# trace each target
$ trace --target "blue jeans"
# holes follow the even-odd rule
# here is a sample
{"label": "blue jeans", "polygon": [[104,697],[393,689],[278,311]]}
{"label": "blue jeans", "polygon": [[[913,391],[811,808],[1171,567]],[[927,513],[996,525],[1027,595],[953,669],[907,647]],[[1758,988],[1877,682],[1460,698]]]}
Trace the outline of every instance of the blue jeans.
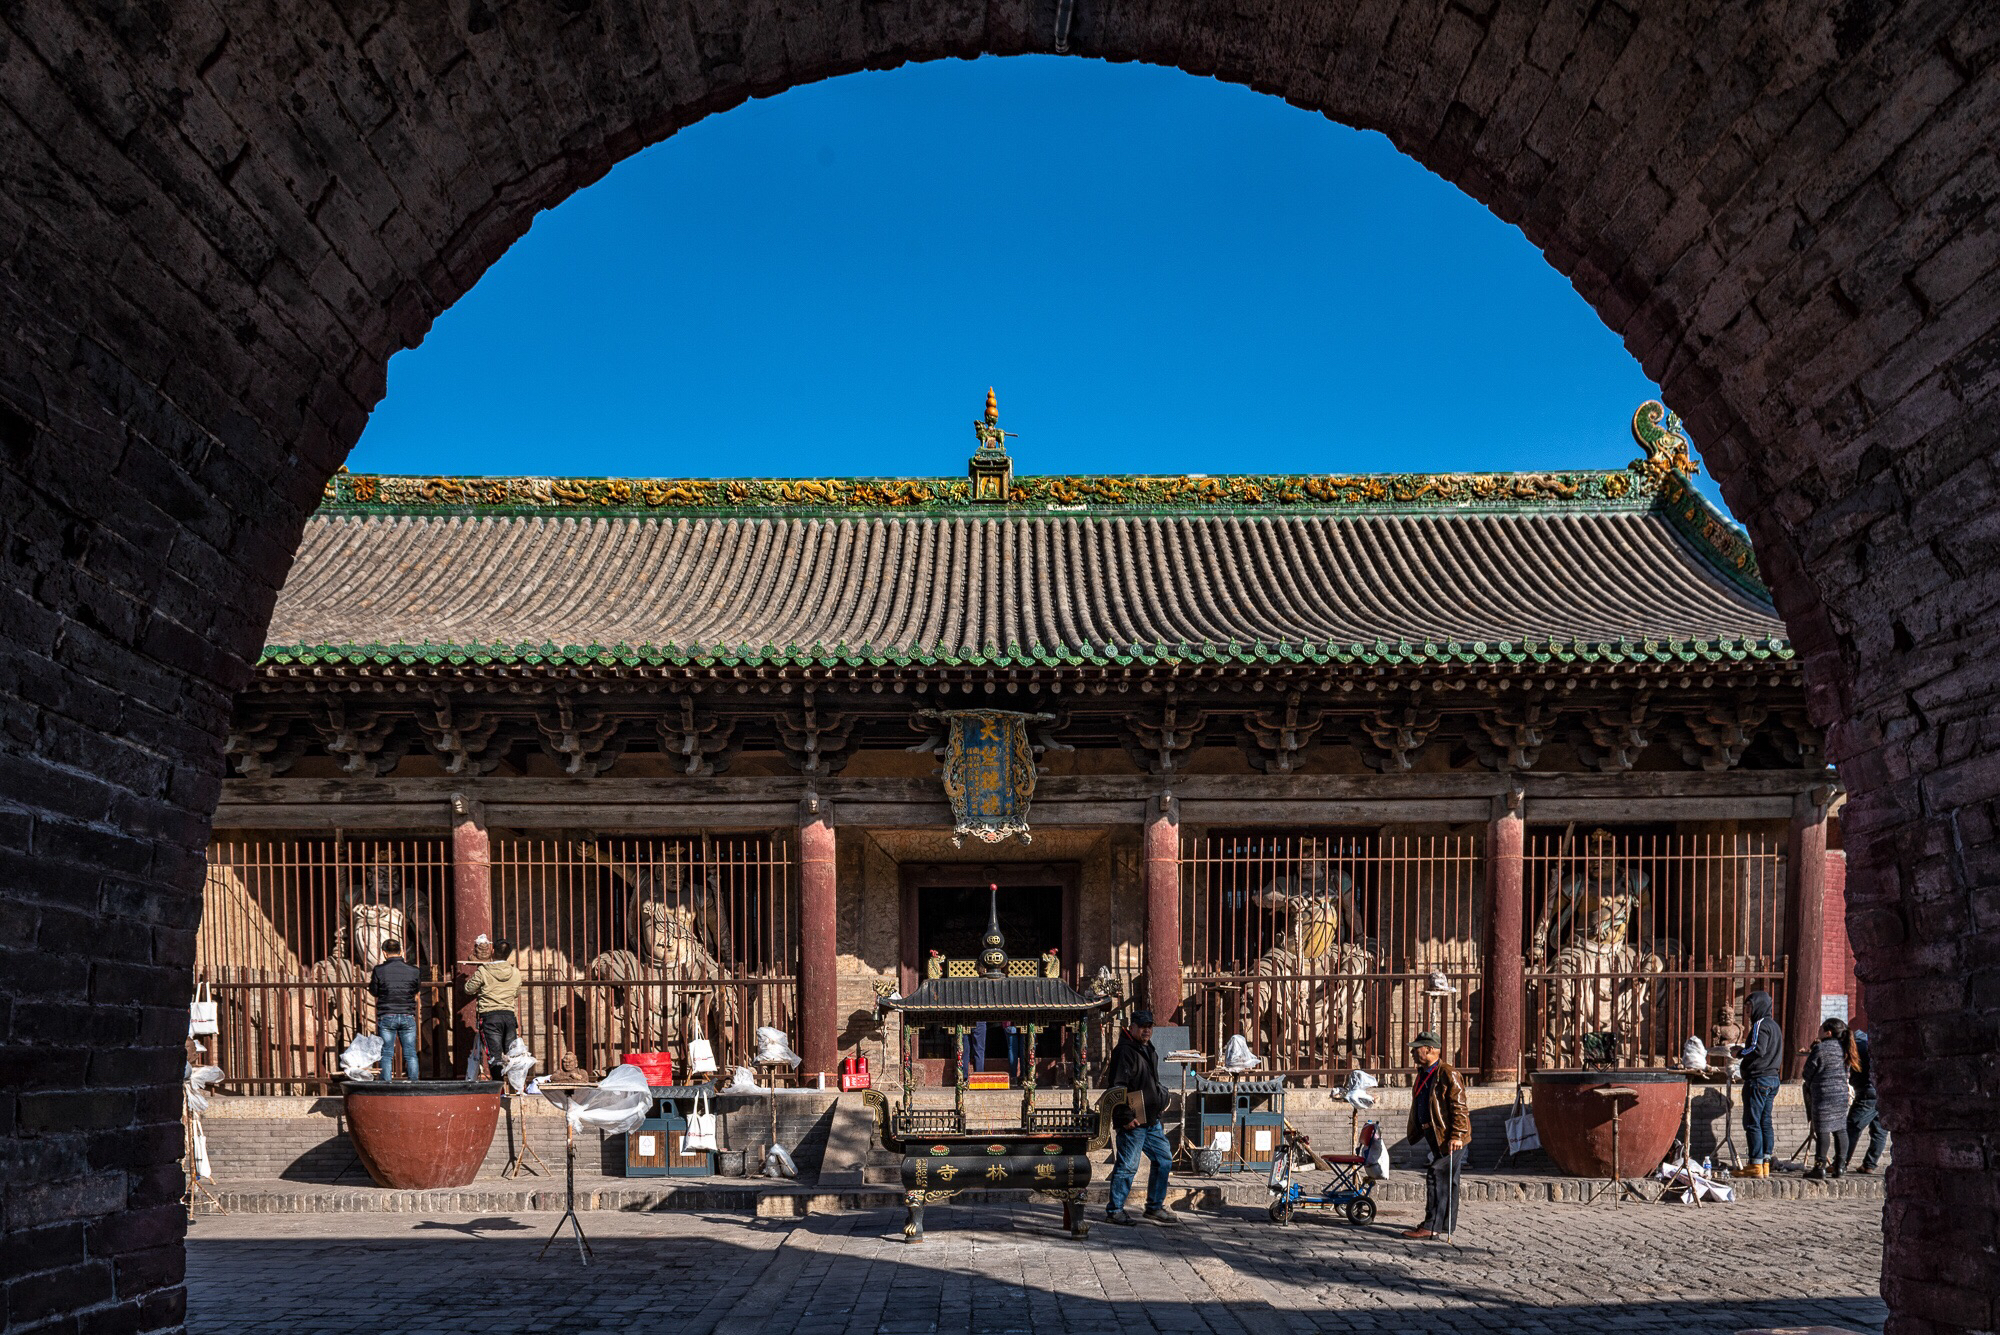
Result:
{"label": "blue jeans", "polygon": [[1029,1038],[1025,1031],[1017,1029],[1008,1033],[1008,1053],[1010,1077],[1017,1082],[1023,1079],[1024,1059],[1032,1062],[1032,1054],[1029,1048]]}
{"label": "blue jeans", "polygon": [[378,1016],[378,1033],[383,1043],[380,1064],[380,1079],[386,1081],[392,1078],[393,1062],[396,1049],[400,1044],[403,1055],[405,1080],[417,1079],[417,1024],[414,1015],[385,1014]]}
{"label": "blue jeans", "polygon": [[1151,1162],[1146,1209],[1154,1212],[1164,1207],[1172,1155],[1161,1121],[1156,1121],[1144,1126],[1116,1132],[1117,1161],[1110,1178],[1108,1212],[1117,1212],[1123,1209],[1136,1176],[1142,1155]]}
{"label": "blue jeans", "polygon": [[[1869,1134],[1869,1143],[1863,1158],[1863,1169],[1873,1170],[1879,1163],[1889,1138],[1886,1128],[1880,1118],[1876,1101],[1872,1099],[1857,1099],[1850,1107],[1847,1120],[1847,1159],[1859,1146],[1860,1133],[1865,1128]],[[1844,1159],[1841,1167],[1847,1167]]]}
{"label": "blue jeans", "polygon": [[1768,1163],[1775,1155],[1775,1134],[1773,1122],[1773,1105],[1780,1081],[1771,1077],[1758,1077],[1746,1082],[1744,1089],[1743,1123],[1746,1137],[1746,1156],[1749,1163]]}

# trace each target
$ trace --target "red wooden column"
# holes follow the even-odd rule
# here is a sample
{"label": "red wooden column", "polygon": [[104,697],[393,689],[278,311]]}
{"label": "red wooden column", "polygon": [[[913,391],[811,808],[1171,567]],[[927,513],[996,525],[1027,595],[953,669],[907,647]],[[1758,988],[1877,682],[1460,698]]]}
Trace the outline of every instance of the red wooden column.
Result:
{"label": "red wooden column", "polygon": [[455,964],[473,959],[475,939],[482,935],[492,938],[491,844],[483,804],[458,793],[451,796],[452,819],[453,953],[450,974],[455,980],[453,995],[456,1020],[453,1050],[454,1065],[461,1070],[476,1038],[477,1026],[473,1000],[463,992],[463,980],[470,975],[471,966]]}
{"label": "red wooden column", "polygon": [[1795,796],[1788,842],[1787,920],[1791,969],[1783,1023],[1786,1046],[1783,1069],[1784,1079],[1797,1079],[1802,1073],[1805,1052],[1817,1038],[1822,1020],[1824,913],[1827,849],[1827,816],[1832,790],[1824,785]]}
{"label": "red wooden column", "polygon": [[801,805],[799,832],[800,894],[800,949],[798,1019],[801,1082],[810,1083],[816,1074],[826,1073],[830,1085],[838,1067],[837,1038],[839,1029],[836,960],[836,839],[829,802],[810,796]]}
{"label": "red wooden column", "polygon": [[1518,785],[1495,800],[1487,834],[1485,878],[1484,986],[1482,1084],[1509,1085],[1519,1079],[1523,1034],[1523,911],[1524,795]]}
{"label": "red wooden column", "polygon": [[1150,984],[1146,1000],[1158,1023],[1169,1024],[1182,1002],[1182,943],[1179,856],[1178,804],[1170,793],[1151,801],[1144,836],[1146,903],[1146,973]]}

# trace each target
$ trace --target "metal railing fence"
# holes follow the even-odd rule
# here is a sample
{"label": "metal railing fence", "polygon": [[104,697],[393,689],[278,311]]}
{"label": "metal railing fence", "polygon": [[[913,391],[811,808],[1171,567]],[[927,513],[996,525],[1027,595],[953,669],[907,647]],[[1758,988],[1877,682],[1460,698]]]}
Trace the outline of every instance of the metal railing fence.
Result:
{"label": "metal railing fence", "polygon": [[1665,1066],[1674,1064],[1687,1037],[1708,1038],[1750,989],[1770,990],[1781,1014],[1790,977],[1790,944],[1786,939],[1786,869],[1782,840],[1762,833],[1628,833],[1570,830],[1531,833],[1524,852],[1525,1039],[1531,1068],[1603,1064]]}
{"label": "metal railing fence", "polygon": [[1184,1007],[1195,1047],[1214,1056],[1231,1034],[1242,1033],[1266,1064],[1259,1070],[1316,1083],[1338,1083],[1344,1070],[1360,1066],[1379,1076],[1412,1070],[1407,1044],[1420,1031],[1438,1030],[1449,1061],[1477,1061],[1476,997],[1482,984],[1481,923],[1483,840],[1472,834],[1403,835],[1331,830],[1295,833],[1252,830],[1209,833],[1184,840],[1181,861]]}

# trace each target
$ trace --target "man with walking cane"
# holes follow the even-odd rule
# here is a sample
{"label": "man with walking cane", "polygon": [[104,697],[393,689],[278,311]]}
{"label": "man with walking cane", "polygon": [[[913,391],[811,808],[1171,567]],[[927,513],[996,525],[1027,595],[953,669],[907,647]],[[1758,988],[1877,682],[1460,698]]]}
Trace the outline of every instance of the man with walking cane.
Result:
{"label": "man with walking cane", "polygon": [[1419,1069],[1412,1093],[1407,1142],[1425,1141],[1432,1155],[1427,1171],[1426,1210],[1420,1226],[1402,1233],[1406,1239],[1449,1241],[1456,1224],[1460,1176],[1471,1138],[1469,1102],[1461,1075],[1442,1061],[1442,1041],[1436,1031],[1424,1031],[1412,1041],[1411,1048]]}

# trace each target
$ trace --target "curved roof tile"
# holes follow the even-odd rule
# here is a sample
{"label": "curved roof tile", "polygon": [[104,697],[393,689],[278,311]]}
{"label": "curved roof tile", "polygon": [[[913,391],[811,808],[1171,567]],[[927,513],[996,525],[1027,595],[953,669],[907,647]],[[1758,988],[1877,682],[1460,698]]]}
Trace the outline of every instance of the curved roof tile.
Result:
{"label": "curved roof tile", "polygon": [[810,649],[909,655],[1102,653],[1105,646],[1369,644],[1774,640],[1785,632],[1772,606],[1710,568],[1657,508],[1598,512],[1058,514],[862,516],[665,516],[322,514],[312,519],[271,623],[273,646],[713,646]]}

